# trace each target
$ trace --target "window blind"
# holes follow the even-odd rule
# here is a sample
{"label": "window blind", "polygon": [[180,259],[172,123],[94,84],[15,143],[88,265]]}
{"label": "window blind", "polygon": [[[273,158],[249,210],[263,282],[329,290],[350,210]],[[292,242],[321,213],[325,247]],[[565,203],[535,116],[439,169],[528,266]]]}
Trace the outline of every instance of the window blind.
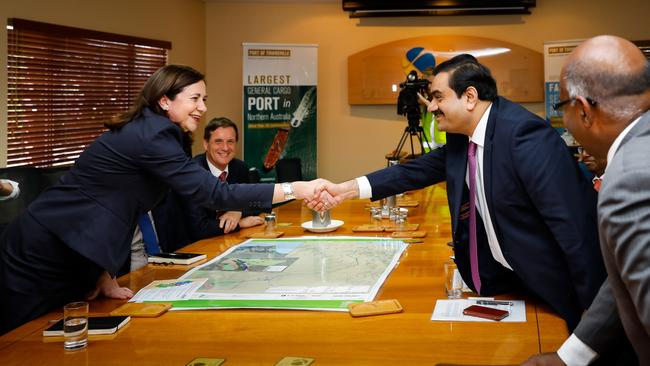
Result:
{"label": "window blind", "polygon": [[72,164],[86,146],[105,130],[102,124],[112,116],[128,109],[141,88],[152,73],[167,62],[167,51],[172,48],[170,42],[153,40],[37,22],[15,18],[8,21],[8,58],[7,73],[8,83],[7,166],[25,165],[42,167]]}

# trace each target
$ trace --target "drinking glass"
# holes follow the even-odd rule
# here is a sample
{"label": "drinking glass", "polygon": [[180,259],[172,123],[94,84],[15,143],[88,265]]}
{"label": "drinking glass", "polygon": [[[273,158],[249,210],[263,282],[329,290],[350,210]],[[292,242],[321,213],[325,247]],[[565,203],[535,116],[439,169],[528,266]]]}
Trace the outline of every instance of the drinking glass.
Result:
{"label": "drinking glass", "polygon": [[461,298],[462,294],[462,279],[455,263],[451,261],[444,263],[444,269],[445,287],[448,298],[452,299],[456,299]]}
{"label": "drinking glass", "polygon": [[87,346],[88,338],[88,314],[89,306],[87,302],[75,302],[64,305],[64,349],[69,350],[75,350],[84,348]]}

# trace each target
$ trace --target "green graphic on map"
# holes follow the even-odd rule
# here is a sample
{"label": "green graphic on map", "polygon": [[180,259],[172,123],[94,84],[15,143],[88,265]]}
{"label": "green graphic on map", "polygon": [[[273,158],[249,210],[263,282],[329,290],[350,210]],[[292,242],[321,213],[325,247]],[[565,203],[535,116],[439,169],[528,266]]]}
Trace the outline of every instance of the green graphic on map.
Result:
{"label": "green graphic on map", "polygon": [[192,299],[174,302],[174,308],[217,308],[232,307],[313,309],[346,311],[348,303],[373,300],[384,281],[397,264],[407,246],[403,241],[384,238],[336,237],[301,237],[282,239],[252,239],[233,247],[208,263],[193,269],[179,279],[206,278],[206,282],[192,295]]}

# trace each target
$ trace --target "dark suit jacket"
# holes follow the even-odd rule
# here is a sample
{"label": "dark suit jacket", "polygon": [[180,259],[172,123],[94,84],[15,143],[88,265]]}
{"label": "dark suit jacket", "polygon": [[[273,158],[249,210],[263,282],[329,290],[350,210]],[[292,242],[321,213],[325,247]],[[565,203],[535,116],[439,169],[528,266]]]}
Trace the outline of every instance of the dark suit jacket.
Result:
{"label": "dark suit jacket", "polygon": [[61,183],[44,192],[28,209],[29,213],[64,244],[114,275],[129,258],[132,236],[139,216],[148,211],[171,189],[206,207],[213,209],[240,210],[247,208],[271,208],[274,185],[228,185],[220,183],[218,179],[187,157],[182,148],[182,134],[180,128],[164,117],[158,115],[147,109],[142,116],[125,125],[121,129],[104,133],[83,152],[67,175],[63,177]]}
{"label": "dark suit jacket", "polygon": [[[193,241],[224,234],[224,229],[219,227],[219,222],[215,211],[190,202],[186,202],[185,209],[190,236]],[[237,159],[233,159],[228,166],[228,174],[226,180],[228,184],[249,183],[249,167],[244,161]],[[209,171],[206,154],[199,154],[194,159],[197,163],[206,170]],[[242,217],[257,215],[262,211],[258,209],[244,209],[242,212]],[[240,230],[238,225],[236,230]]]}
{"label": "dark suit jacket", "polygon": [[[584,309],[588,307],[605,277],[605,273],[597,237],[596,220],[596,199],[594,190],[582,174],[559,135],[543,120],[516,104],[500,97],[492,104],[486,131],[483,166],[485,191],[488,207],[499,243],[504,256],[523,285],[546,302],[565,319],[571,330],[576,326]],[[411,162],[378,171],[368,175],[374,199],[446,181],[449,207],[451,212],[455,257],[459,270],[469,286],[473,288],[469,259],[468,223],[467,212],[468,190],[465,182],[468,136],[447,133],[447,144]],[[510,291],[511,272],[494,260],[490,252],[483,225],[480,221],[477,226],[480,276],[483,295]]]}

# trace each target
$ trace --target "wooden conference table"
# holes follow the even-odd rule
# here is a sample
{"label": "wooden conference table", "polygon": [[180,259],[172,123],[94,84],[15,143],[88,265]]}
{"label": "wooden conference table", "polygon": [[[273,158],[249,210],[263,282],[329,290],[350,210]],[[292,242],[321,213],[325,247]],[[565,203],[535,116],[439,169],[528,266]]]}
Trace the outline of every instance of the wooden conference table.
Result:
{"label": "wooden conference table", "polygon": [[[111,336],[91,336],[89,345],[84,351],[64,352],[61,339],[55,340],[46,339],[40,334],[50,320],[61,318],[61,311],[53,312],[0,337],[0,365],[185,365],[196,357],[225,358],[225,365],[273,365],[286,355],[315,358],[314,365],[425,365],[448,364],[473,365],[501,365],[518,364],[532,354],[556,350],[568,335],[564,322],[547,308],[517,293],[510,297],[526,300],[526,323],[503,323],[433,322],[430,318],[437,299],[446,298],[443,283],[443,263],[452,252],[447,243],[450,239],[450,223],[444,183],[408,195],[410,199],[419,200],[419,206],[409,210],[409,223],[420,223],[420,229],[429,232],[423,243],[411,244],[377,295],[377,299],[398,299],[404,308],[404,313],[358,318],[352,318],[348,313],[286,310],[204,310],[167,312],[158,318],[133,318],[127,326]],[[332,218],[346,221],[336,232],[321,235],[380,235],[375,233],[352,233],[352,226],[369,223],[368,200],[352,200],[332,210]],[[170,279],[179,277],[187,270],[187,266],[149,266],[118,279],[121,284],[136,291],[156,279]],[[299,202],[293,202],[276,209],[278,223],[291,223],[290,227],[280,227],[287,237],[312,234],[304,231],[299,224],[311,220],[311,212]],[[186,247],[182,251],[208,253],[208,260],[244,240],[244,235],[264,229],[257,227],[225,236],[203,240]],[[105,315],[125,301],[101,299],[91,302],[90,315]]]}

